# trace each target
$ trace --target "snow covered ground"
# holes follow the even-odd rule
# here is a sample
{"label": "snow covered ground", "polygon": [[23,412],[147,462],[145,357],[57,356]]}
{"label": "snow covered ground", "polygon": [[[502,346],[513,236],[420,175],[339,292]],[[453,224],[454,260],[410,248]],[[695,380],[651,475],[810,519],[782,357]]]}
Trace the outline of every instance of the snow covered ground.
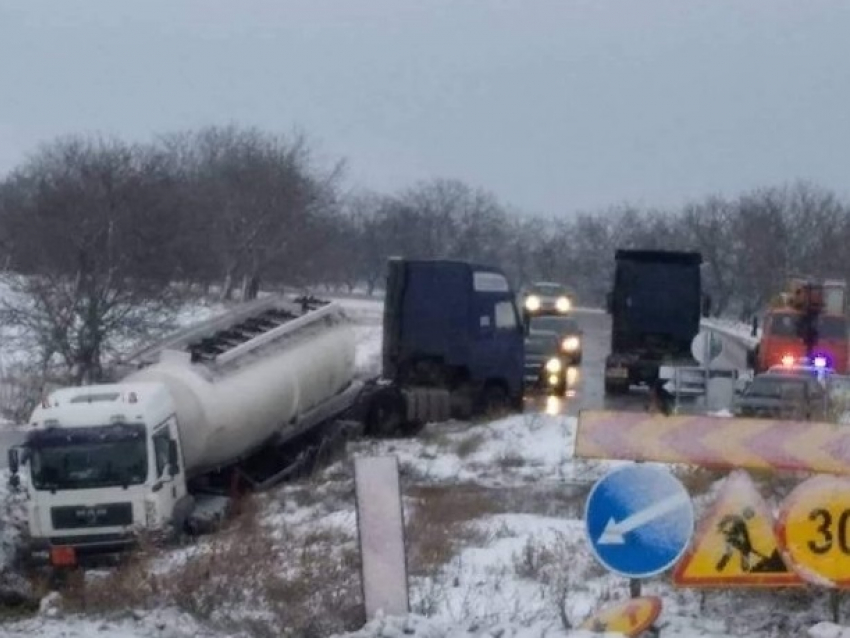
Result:
{"label": "snow covered ground", "polygon": [[[285,635],[286,622],[299,623],[301,635],[377,638],[495,637],[500,638],[586,637],[594,634],[565,628],[564,617],[575,626],[602,603],[628,597],[628,582],[601,569],[588,549],[581,517],[589,485],[617,462],[588,462],[573,458],[576,419],[567,416],[527,413],[479,423],[452,422],[427,426],[415,439],[360,440],[349,445],[347,455],[305,479],[255,498],[231,528],[191,546],[156,552],[119,572],[87,575],[87,613],[81,614],[79,600],[67,606],[52,597],[44,598],[41,613],[19,620],[0,620],[0,635],[12,638],[87,638],[98,636],[129,638],[208,636],[213,638]],[[667,574],[645,582],[644,593],[662,597],[664,605],[658,625],[664,638],[775,637],[807,634],[816,638],[850,638],[850,630],[822,622],[828,618],[826,596],[822,591],[721,591],[705,593],[674,589]],[[403,618],[379,618],[361,627],[357,621],[360,595],[357,566],[357,532],[350,458],[355,455],[393,454],[399,459],[406,524],[411,614]],[[368,301],[345,301],[357,323],[357,368],[362,375],[374,374],[380,366],[380,305]],[[700,513],[718,488],[717,475],[675,468],[692,490]],[[1,516],[14,516],[14,503]]]}

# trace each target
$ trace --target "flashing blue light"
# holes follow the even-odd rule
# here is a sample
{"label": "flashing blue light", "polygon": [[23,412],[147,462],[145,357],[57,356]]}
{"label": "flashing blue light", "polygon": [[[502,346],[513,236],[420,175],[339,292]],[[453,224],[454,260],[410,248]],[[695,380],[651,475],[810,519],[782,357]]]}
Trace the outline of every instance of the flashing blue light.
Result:
{"label": "flashing blue light", "polygon": [[816,356],[814,359],[814,366],[817,368],[826,368],[828,364],[827,358],[823,356]]}

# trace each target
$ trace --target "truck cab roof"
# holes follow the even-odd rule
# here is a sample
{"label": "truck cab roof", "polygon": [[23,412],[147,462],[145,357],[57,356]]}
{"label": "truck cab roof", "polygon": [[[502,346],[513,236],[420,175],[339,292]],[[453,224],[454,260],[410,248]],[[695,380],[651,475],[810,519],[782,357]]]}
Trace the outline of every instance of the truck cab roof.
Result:
{"label": "truck cab roof", "polygon": [[674,263],[688,265],[701,265],[703,260],[700,252],[680,251],[648,250],[629,249],[616,249],[615,256],[615,260],[652,262],[655,263]]}
{"label": "truck cab roof", "polygon": [[167,391],[163,385],[156,383],[132,383],[128,384],[107,384],[65,388],[52,392],[34,411],[30,420],[31,425],[37,427],[88,427],[118,422],[148,422],[155,424],[165,420],[169,416],[171,401]]}

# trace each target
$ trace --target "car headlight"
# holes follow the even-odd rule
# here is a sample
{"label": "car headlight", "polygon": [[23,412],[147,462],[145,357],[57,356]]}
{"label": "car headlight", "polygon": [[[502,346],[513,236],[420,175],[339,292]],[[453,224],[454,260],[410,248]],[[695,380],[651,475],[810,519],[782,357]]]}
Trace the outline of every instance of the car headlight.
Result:
{"label": "car headlight", "polygon": [[571,304],[570,300],[566,297],[559,297],[556,301],[556,309],[560,312],[564,313],[569,312],[571,308]]}
{"label": "car headlight", "polygon": [[558,384],[560,380],[558,376],[554,374],[550,374],[548,378],[548,381],[550,385],[554,386],[558,385]]}
{"label": "car headlight", "polygon": [[580,347],[580,342],[579,338],[574,336],[566,337],[562,342],[562,349],[567,352],[573,352],[577,351]]}
{"label": "car headlight", "polygon": [[553,358],[548,360],[545,366],[546,371],[552,374],[556,374],[560,372],[562,368],[562,365],[560,360],[556,358]]}
{"label": "car headlight", "polygon": [[541,301],[539,297],[535,295],[532,295],[527,297],[525,301],[525,305],[526,309],[533,312],[539,310],[541,305]]}

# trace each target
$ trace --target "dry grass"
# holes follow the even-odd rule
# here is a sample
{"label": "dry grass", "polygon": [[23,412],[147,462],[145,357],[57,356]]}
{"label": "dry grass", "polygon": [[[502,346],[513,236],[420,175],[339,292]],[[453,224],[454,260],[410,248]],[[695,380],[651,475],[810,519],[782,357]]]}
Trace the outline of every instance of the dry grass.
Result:
{"label": "dry grass", "polygon": [[408,551],[408,567],[411,574],[415,576],[431,573],[450,562],[463,546],[474,544],[483,544],[487,538],[481,531],[474,528],[470,523],[482,517],[503,511],[497,499],[488,491],[460,486],[438,487],[422,487],[411,488],[407,495],[414,500],[414,507],[407,517],[406,526],[406,536]]}
{"label": "dry grass", "polygon": [[465,458],[473,454],[479,450],[488,438],[482,432],[476,432],[464,438],[457,444],[456,453],[461,458]]}
{"label": "dry grass", "polygon": [[346,535],[329,530],[319,530],[299,539],[288,534],[280,544],[261,523],[255,506],[248,500],[235,523],[198,548],[182,563],[161,571],[152,571],[154,559],[162,556],[150,548],[145,547],[129,556],[123,565],[101,578],[86,583],[80,578],[69,586],[64,605],[67,611],[105,614],[131,609],[146,609],[171,604],[216,627],[245,630],[256,636],[323,636],[360,627],[364,621],[359,576],[359,558],[356,546]]}
{"label": "dry grass", "polygon": [[511,450],[501,455],[497,461],[499,467],[504,470],[513,469],[525,466],[528,462],[528,460],[518,452]]}

